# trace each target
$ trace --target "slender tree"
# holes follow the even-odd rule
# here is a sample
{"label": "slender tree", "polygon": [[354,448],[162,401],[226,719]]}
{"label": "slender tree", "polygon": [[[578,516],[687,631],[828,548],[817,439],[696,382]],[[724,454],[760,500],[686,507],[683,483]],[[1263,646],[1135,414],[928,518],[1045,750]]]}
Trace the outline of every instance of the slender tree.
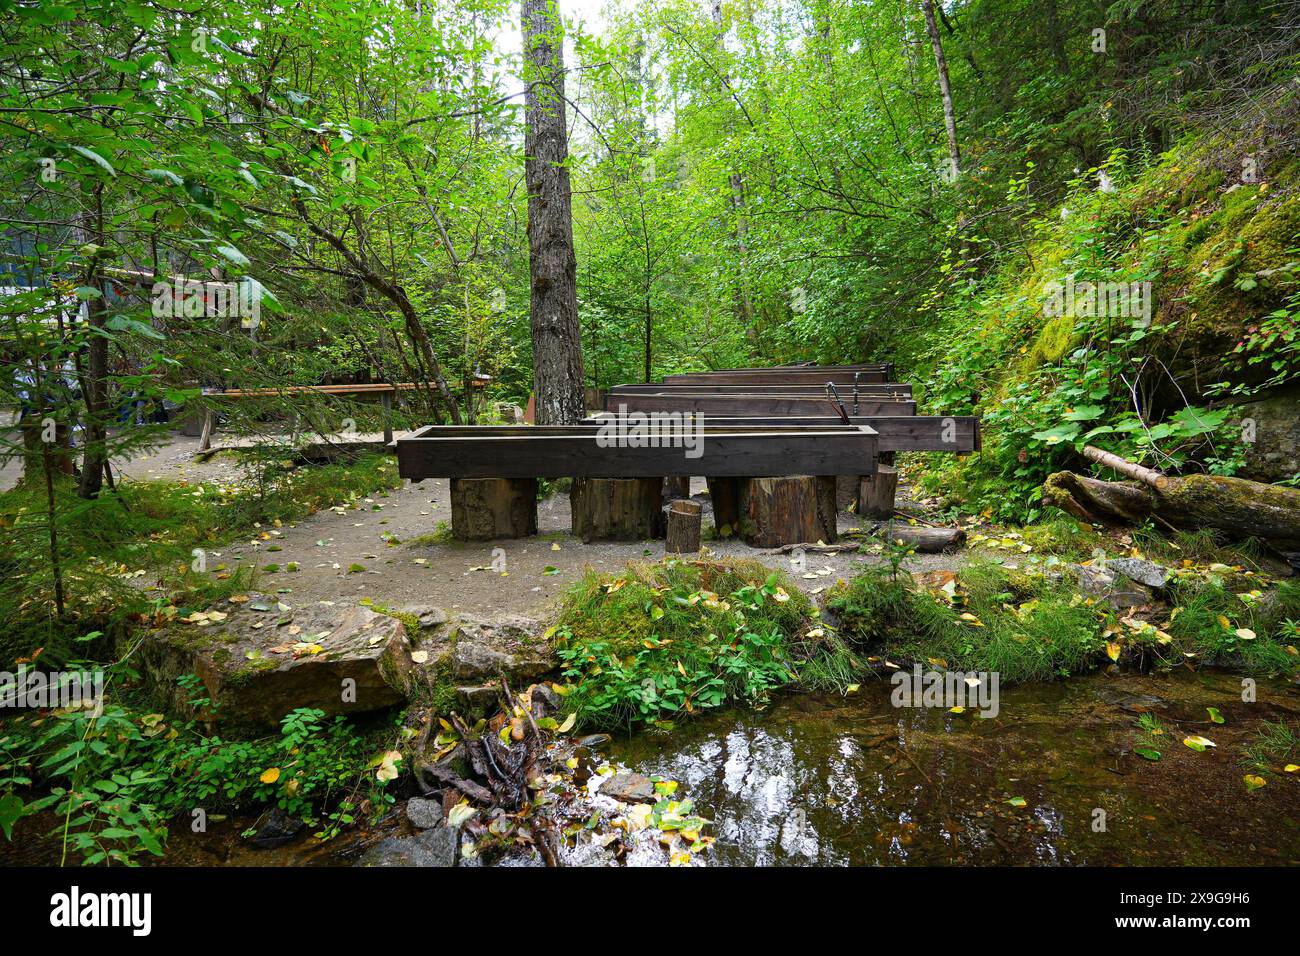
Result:
{"label": "slender tree", "polygon": [[943,106],[949,157],[949,173],[954,179],[960,172],[960,158],[956,130],[956,121],[946,60],[936,20],[934,0],[921,0],[928,33],[933,48]]}
{"label": "slender tree", "polygon": [[576,293],[576,268],[571,211],[571,194],[564,93],[563,35],[558,4],[553,0],[522,0],[522,24],[525,83],[525,177],[528,199],[528,227],[531,292],[530,310],[534,360],[534,388],[537,424],[574,424],[584,416],[581,334]]}

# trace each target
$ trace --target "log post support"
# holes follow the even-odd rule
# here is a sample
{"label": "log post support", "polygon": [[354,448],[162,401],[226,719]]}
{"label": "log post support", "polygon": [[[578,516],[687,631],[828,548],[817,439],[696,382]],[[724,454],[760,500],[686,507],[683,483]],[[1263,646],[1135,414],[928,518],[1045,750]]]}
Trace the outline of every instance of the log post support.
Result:
{"label": "log post support", "polygon": [[893,465],[879,464],[874,475],[862,477],[860,483],[858,512],[862,517],[886,520],[894,516],[898,473]]}
{"label": "log post support", "polygon": [[665,498],[670,500],[686,498],[690,498],[690,477],[665,477],[663,481],[663,494]]}
{"label": "log post support", "polygon": [[528,536],[537,533],[537,494],[538,484],[536,479],[479,479],[452,478],[450,482],[453,538],[464,541],[476,541]]}
{"label": "log post support", "polygon": [[799,543],[834,542],[837,536],[835,490],[835,478],[831,476],[793,476],[744,479],[740,486],[739,501],[741,538],[752,546],[767,548]]}
{"label": "log post support", "polygon": [[858,505],[860,492],[859,487],[863,477],[859,475],[839,475],[835,477],[836,487],[836,508],[842,512],[854,512],[858,510]]}
{"label": "log post support", "polygon": [[687,499],[680,499],[673,502],[668,511],[665,554],[695,554],[700,550],[702,517],[702,508],[701,503]]}
{"label": "log post support", "polygon": [[604,540],[647,540],[663,535],[662,478],[575,478],[570,493],[573,534],[585,542]]}
{"label": "log post support", "polygon": [[738,532],[740,523],[739,500],[740,485],[745,479],[730,477],[708,477],[707,482],[710,496],[715,529],[720,537],[727,537]]}

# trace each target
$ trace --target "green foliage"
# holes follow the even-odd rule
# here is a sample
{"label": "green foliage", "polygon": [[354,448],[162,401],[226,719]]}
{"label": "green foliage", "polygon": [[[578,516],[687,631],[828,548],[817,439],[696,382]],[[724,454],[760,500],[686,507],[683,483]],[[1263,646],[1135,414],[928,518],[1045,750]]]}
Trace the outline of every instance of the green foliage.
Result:
{"label": "green foliage", "polygon": [[1042,580],[1012,576],[992,562],[973,562],[964,567],[950,592],[919,590],[908,578],[892,579],[879,569],[871,569],[830,591],[827,607],[839,622],[842,636],[863,648],[897,662],[935,662],[952,669],[996,672],[1007,682],[1047,679],[1088,670],[1099,662],[1104,649],[1098,612]]}
{"label": "green foliage", "polygon": [[774,690],[796,680],[796,658],[809,656],[803,645],[811,608],[807,598],[789,582],[755,562],[701,563],[670,560],[657,564],[631,563],[621,575],[611,576],[590,572],[567,593],[553,632],[566,678],[572,683],[565,701],[585,726],[613,728],[664,720],[736,701],[762,705]]}
{"label": "green foliage", "polygon": [[320,710],[298,709],[284,717],[280,736],[251,740],[229,740],[205,734],[199,725],[137,710],[123,704],[105,703],[100,714],[80,708],[6,718],[0,738],[5,771],[0,781],[0,807],[10,806],[19,817],[49,812],[62,819],[54,832],[62,835],[66,852],[76,852],[86,864],[134,864],[141,854],[163,856],[169,821],[176,819],[188,826],[195,808],[210,814],[276,805],[290,815],[315,824],[331,813],[327,836],[337,831],[363,792],[378,807],[385,806],[387,796],[371,769],[378,740],[360,733],[341,716],[328,722]]}
{"label": "green foliage", "polygon": [[[68,488],[58,495],[55,518],[62,533],[68,609],[63,620],[55,612],[46,538],[48,517],[43,508],[43,491],[26,483],[0,495],[0,527],[9,539],[0,584],[0,655],[6,662],[45,647],[43,663],[60,663],[73,649],[73,638],[92,627],[109,632],[120,628],[129,615],[144,613],[168,600],[198,607],[256,585],[256,567],[210,565],[202,572],[194,570],[194,549],[219,550],[232,540],[253,535],[276,520],[293,521],[329,505],[348,504],[399,485],[393,461],[376,454],[350,464],[288,468],[277,465],[259,473],[260,480],[192,485],[166,482],[126,482],[92,500],[77,499]],[[138,587],[141,577],[158,588],[147,592]]]}

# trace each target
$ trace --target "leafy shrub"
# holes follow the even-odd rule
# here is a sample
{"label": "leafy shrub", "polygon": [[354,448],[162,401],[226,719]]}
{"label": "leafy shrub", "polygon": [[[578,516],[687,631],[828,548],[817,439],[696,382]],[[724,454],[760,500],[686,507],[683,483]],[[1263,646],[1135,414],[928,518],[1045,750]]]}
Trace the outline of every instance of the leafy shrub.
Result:
{"label": "leafy shrub", "polygon": [[710,563],[669,560],[658,564],[630,563],[621,575],[609,576],[590,572],[568,591],[553,632],[568,681],[568,704],[585,726],[612,728],[663,720],[736,701],[763,704],[773,690],[796,680],[797,659],[808,656],[820,633],[808,631],[808,619],[814,612],[806,596],[778,574],[753,561]]}

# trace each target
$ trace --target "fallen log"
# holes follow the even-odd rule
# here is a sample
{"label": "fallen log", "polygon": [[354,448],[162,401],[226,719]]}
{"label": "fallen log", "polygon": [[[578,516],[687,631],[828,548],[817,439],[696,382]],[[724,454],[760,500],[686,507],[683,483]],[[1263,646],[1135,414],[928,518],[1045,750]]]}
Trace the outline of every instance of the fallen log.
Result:
{"label": "fallen log", "polygon": [[962,547],[966,539],[966,532],[959,528],[910,526],[893,523],[885,523],[876,526],[876,533],[893,541],[901,541],[914,551],[925,554],[941,553]]}
{"label": "fallen log", "polygon": [[1198,474],[1181,477],[1166,476],[1087,445],[1084,456],[1135,479],[1131,482],[1107,482],[1067,472],[1054,473],[1044,483],[1042,500],[1088,522],[1137,523],[1151,516],[1179,528],[1213,528],[1236,534],[1285,541],[1300,541],[1300,490],[1230,477]]}

